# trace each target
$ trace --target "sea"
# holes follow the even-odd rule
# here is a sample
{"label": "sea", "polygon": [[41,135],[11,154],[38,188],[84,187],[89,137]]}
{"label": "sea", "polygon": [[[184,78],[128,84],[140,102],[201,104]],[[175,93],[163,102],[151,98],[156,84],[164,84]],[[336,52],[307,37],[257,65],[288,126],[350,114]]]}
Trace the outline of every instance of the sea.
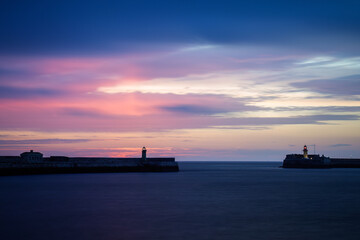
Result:
{"label": "sea", "polygon": [[281,162],[220,162],[179,162],[180,171],[164,173],[109,173],[12,176],[0,177],[0,240],[20,239],[53,240],[73,239],[96,240],[184,240],[209,240],[213,239],[266,240],[276,239],[297,240],[360,240],[360,169],[280,169]]}

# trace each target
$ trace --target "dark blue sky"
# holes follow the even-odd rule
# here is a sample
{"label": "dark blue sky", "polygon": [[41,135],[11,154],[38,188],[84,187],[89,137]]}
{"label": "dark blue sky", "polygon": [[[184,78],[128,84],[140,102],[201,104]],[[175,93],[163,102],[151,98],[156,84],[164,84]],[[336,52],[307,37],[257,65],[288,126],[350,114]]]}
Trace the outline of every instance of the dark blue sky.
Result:
{"label": "dark blue sky", "polygon": [[360,39],[360,1],[354,1],[200,1],[68,1],[10,1],[1,1],[0,14],[0,53],[8,55],[19,54],[102,54],[118,53],[153,48],[157,44],[163,47],[180,44],[247,44],[267,46],[279,46],[308,51],[339,51],[349,54],[360,51],[359,43]]}

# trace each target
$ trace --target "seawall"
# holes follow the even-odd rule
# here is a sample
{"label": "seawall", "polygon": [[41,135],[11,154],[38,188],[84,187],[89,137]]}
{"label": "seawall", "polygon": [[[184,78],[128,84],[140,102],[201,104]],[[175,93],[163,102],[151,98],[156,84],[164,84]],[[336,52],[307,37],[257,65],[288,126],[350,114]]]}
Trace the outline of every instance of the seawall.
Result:
{"label": "seawall", "polygon": [[287,157],[283,160],[283,164],[282,167],[285,168],[360,168],[360,159],[350,158],[330,158],[322,156],[322,157],[318,156],[318,157],[312,159],[300,157],[302,155],[287,155]]}
{"label": "seawall", "polygon": [[72,173],[99,173],[122,172],[175,172],[179,171],[178,163],[175,160],[175,158],[100,158],[76,157],[53,156],[48,158],[42,158],[29,160],[21,157],[11,156],[0,156],[0,176],[36,174]]}
{"label": "seawall", "polygon": [[360,159],[350,158],[330,158],[331,162],[331,167],[336,168],[360,168]]}

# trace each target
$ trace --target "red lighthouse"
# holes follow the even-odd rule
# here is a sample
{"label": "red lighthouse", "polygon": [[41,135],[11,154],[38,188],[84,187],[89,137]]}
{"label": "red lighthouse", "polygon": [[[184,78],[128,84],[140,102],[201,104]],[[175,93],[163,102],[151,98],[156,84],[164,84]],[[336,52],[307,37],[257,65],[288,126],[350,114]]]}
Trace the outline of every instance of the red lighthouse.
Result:
{"label": "red lighthouse", "polygon": [[304,158],[308,158],[308,150],[306,145],[304,145],[303,152],[303,156]]}

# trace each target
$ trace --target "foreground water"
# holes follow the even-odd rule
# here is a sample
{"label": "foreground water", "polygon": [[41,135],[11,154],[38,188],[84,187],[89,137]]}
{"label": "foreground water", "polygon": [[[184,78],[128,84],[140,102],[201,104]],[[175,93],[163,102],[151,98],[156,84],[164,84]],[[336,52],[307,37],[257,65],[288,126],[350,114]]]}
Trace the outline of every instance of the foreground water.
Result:
{"label": "foreground water", "polygon": [[360,239],[360,169],[282,169],[278,167],[282,163],[206,162],[180,163],[181,172],[175,173],[119,173],[97,174],[66,174],[0,177],[0,239],[55,239],[105,239],[152,239],[156,240],[169,239],[249,239],[253,240],[262,239],[308,239],[325,240],[337,239]]}

